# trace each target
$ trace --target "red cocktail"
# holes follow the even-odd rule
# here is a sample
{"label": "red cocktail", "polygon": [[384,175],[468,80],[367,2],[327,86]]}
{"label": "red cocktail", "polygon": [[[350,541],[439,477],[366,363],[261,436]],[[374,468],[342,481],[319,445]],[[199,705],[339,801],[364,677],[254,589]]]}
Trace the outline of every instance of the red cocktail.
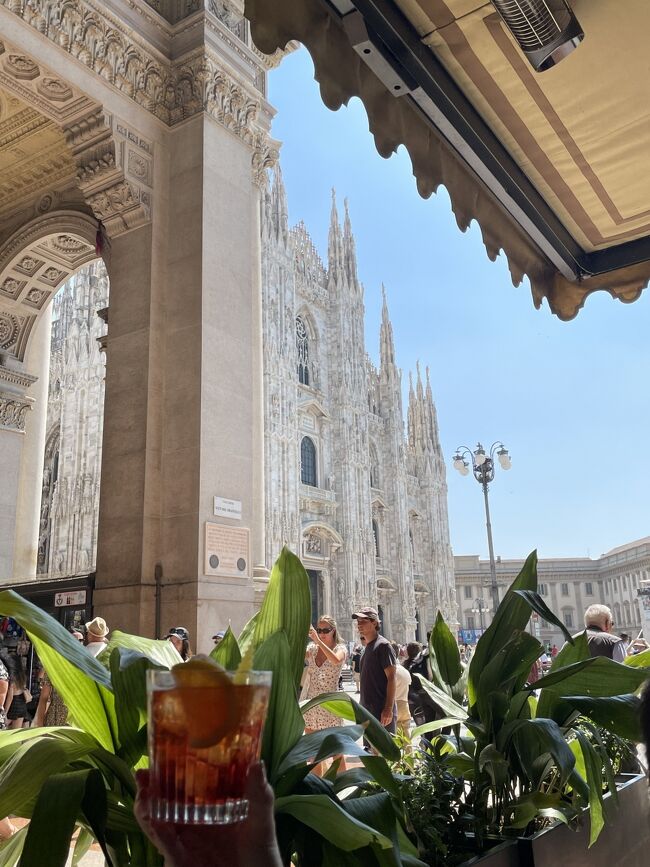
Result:
{"label": "red cocktail", "polygon": [[190,662],[172,671],[150,671],[148,680],[149,702],[149,728],[150,788],[152,818],[162,821],[191,824],[229,824],[245,819],[249,802],[243,797],[248,768],[259,759],[262,733],[270,694],[271,672],[250,671],[233,673],[221,671],[205,659],[195,666]]}

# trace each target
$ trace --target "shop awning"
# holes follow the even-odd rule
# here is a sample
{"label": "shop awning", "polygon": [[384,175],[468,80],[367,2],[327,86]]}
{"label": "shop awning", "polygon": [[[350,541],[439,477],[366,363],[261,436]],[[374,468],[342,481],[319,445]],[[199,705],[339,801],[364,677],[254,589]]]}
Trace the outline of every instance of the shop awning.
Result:
{"label": "shop awning", "polygon": [[570,3],[585,33],[584,42],[558,65],[542,73],[535,73],[490,2],[465,0],[245,0],[253,38],[259,49],[269,54],[296,39],[310,50],[324,103],[334,111],[355,95],[363,101],[378,151],[387,158],[402,143],[410,154],[419,193],[427,198],[441,184],[447,188],[458,225],[464,231],[473,219],[478,222],[489,258],[505,252],[514,285],[528,275],[536,307],[546,298],[552,311],[564,320],[574,318],[589,293],[600,288],[627,302],[635,301],[650,279],[650,73],[646,38],[650,30],[650,4],[645,0],[610,3],[574,0]]}

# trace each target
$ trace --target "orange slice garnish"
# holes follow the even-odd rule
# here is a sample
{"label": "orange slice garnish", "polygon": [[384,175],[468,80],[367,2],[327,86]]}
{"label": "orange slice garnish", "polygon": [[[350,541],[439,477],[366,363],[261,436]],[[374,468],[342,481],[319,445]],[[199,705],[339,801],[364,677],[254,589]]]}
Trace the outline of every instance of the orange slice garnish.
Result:
{"label": "orange slice garnish", "polygon": [[237,729],[239,721],[238,706],[232,681],[223,668],[211,659],[194,657],[190,661],[174,666],[172,670],[177,686],[175,691],[179,697],[183,710],[189,745],[197,749],[211,747]]}

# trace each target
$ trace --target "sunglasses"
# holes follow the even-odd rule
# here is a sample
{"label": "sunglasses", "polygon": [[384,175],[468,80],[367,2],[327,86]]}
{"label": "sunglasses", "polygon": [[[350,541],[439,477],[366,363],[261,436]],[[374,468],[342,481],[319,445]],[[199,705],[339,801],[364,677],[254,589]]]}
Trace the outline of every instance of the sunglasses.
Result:
{"label": "sunglasses", "polygon": [[317,628],[316,632],[319,634],[328,634],[332,632],[334,628],[330,627],[325,627],[327,628]]}

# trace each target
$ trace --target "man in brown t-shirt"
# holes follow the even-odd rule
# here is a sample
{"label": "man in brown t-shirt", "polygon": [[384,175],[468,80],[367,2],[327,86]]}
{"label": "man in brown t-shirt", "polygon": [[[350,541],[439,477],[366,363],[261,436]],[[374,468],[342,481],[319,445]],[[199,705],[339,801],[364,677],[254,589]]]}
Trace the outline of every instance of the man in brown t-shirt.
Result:
{"label": "man in brown t-shirt", "polygon": [[380,621],[377,610],[368,606],[353,614],[352,618],[356,620],[360,637],[365,641],[365,649],[360,662],[360,703],[391,732],[395,732],[397,710],[395,700],[396,678],[396,657],[391,645],[379,632]]}

